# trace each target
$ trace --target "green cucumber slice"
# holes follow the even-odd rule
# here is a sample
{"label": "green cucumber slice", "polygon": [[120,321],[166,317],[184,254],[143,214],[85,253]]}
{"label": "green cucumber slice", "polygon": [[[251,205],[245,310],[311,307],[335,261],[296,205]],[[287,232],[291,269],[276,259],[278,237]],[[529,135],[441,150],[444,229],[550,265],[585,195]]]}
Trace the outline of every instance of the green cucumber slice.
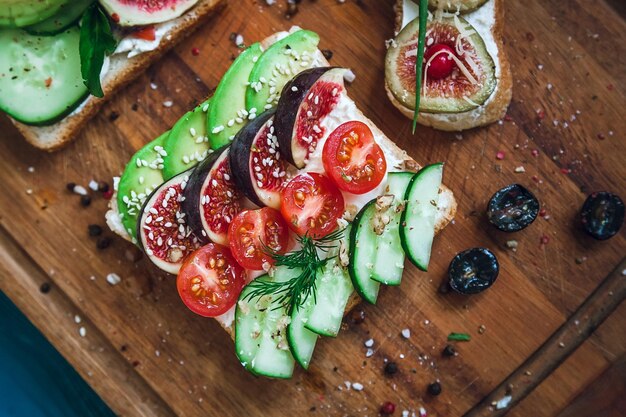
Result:
{"label": "green cucumber slice", "polygon": [[51,37],[34,36],[17,29],[0,30],[0,108],[18,121],[31,125],[45,125],[53,123],[70,113],[88,96],[88,91],[82,80],[79,52],[79,28],[73,27]]}
{"label": "green cucumber slice", "polygon": [[[227,71],[218,85],[213,96],[213,100],[217,105],[210,107],[208,114],[208,135],[212,149],[218,149],[229,143],[237,132],[246,124],[249,117],[248,112],[256,114],[258,109],[246,108],[246,91],[249,77],[253,67],[262,53],[261,43],[255,43],[240,54]],[[263,111],[259,108],[258,115]]]}
{"label": "green cucumber slice", "polygon": [[0,3],[0,27],[20,27],[37,23],[46,19],[58,12],[59,7],[73,0],[2,0]]}
{"label": "green cucumber slice", "polygon": [[[336,337],[340,329],[346,305],[350,297],[354,290],[347,268],[342,267],[337,256],[335,254],[328,262],[318,278],[316,286],[315,301],[306,312],[306,318],[305,327],[311,331],[323,336]],[[344,241],[348,241],[347,236]]]}
{"label": "green cucumber slice", "polygon": [[404,270],[404,261],[405,255],[401,244],[399,231],[401,214],[404,207],[404,198],[408,185],[415,174],[410,172],[395,172],[388,174],[388,183],[385,194],[393,196],[393,202],[389,208],[385,213],[391,219],[376,240],[376,252],[371,275],[372,279],[387,285],[400,285]]}
{"label": "green cucumber slice", "polygon": [[163,146],[165,151],[163,166],[163,174],[165,181],[189,169],[203,160],[204,160],[210,151],[206,122],[211,100],[208,100],[198,106],[193,110],[187,113],[176,122],[172,129]]}
{"label": "green cucumber slice", "polygon": [[439,192],[442,181],[443,169],[443,163],[436,163],[423,168],[412,178],[405,195],[406,207],[401,216],[400,238],[403,247],[409,259],[421,270],[426,271],[428,267],[435,230],[435,219],[439,197]]}
{"label": "green cucumber slice", "polygon": [[380,286],[380,283],[371,279],[376,255],[376,241],[378,237],[370,223],[370,219],[374,216],[376,208],[376,198],[366,204],[357,215],[352,225],[350,236],[350,261],[348,267],[348,271],[353,285],[359,296],[371,304],[375,304],[377,299]]}
{"label": "green cucumber slice", "polygon": [[62,5],[58,11],[53,15],[46,19],[33,25],[23,27],[24,30],[31,34],[49,36],[55,35],[75,24],[81,17],[84,12],[95,0],[73,0],[68,3]]}
{"label": "green cucumber slice", "polygon": [[[290,378],[293,373],[295,361],[289,349],[285,330],[291,320],[283,308],[276,308],[270,296],[264,296],[250,301],[245,299],[252,290],[248,285],[242,292],[239,298],[235,314],[235,347],[237,355],[242,365],[255,374],[277,378]],[[256,279],[287,279],[282,276],[271,278],[265,275]]]}
{"label": "green cucumber slice", "polygon": [[141,209],[146,199],[164,180],[161,169],[163,161],[163,145],[170,132],[168,131],[147,144],[134,154],[124,171],[119,181],[117,193],[117,199],[118,209],[125,229],[135,242],[136,238],[137,224]]}
{"label": "green cucumber slice", "polygon": [[298,30],[271,45],[258,59],[251,72],[248,80],[250,84],[246,92],[246,109],[256,108],[259,114],[268,109],[274,107],[277,103],[284,85],[298,73],[313,66],[314,57],[319,41],[319,37],[316,33],[305,30]]}

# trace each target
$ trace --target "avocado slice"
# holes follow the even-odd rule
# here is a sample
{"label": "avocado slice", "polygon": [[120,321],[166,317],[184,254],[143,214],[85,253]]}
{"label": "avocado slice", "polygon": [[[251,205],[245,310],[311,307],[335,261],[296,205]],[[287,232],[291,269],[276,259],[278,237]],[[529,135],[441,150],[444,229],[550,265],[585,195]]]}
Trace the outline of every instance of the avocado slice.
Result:
{"label": "avocado slice", "polygon": [[[227,144],[233,139],[235,134],[245,125],[249,117],[246,107],[246,92],[248,79],[255,64],[263,52],[260,43],[255,43],[241,53],[226,72],[217,87],[213,96],[213,102],[220,105],[211,106],[208,113],[208,135],[212,149],[218,149]],[[251,113],[256,115],[256,111]]]}
{"label": "avocado slice", "polygon": [[164,180],[168,180],[178,174],[189,169],[194,165],[206,158],[209,151],[209,140],[207,136],[207,115],[211,106],[210,99],[198,106],[193,110],[188,112],[176,122],[165,141],[164,148],[166,153],[163,164],[163,174]]}
{"label": "avocado slice", "polygon": [[141,208],[147,197],[164,181],[162,173],[164,151],[163,146],[170,132],[167,131],[146,145],[134,154],[130,161],[127,165],[119,181],[117,193],[117,200],[118,208],[124,228],[134,240],[136,240],[137,220],[140,214]]}
{"label": "avocado slice", "polygon": [[276,106],[284,85],[297,74],[304,70],[312,67],[314,63],[314,57],[319,41],[319,37],[316,33],[306,30],[298,30],[273,44],[259,57],[251,72],[248,80],[250,84],[246,92],[246,108],[250,111],[255,108],[258,114],[266,110]]}
{"label": "avocado slice", "polygon": [[[494,91],[497,83],[494,61],[489,53],[483,40],[473,26],[459,15],[451,18],[443,17],[429,21],[427,27],[426,45],[444,44],[456,51],[455,57],[463,66],[457,65],[451,75],[445,78],[435,80],[427,76],[428,72],[424,70],[419,111],[427,113],[458,113],[475,109],[487,101]],[[387,86],[395,98],[406,108],[413,110],[415,106],[416,81],[415,61],[419,22],[418,17],[403,28],[387,51],[385,66],[385,78]],[[462,36],[463,55],[459,55],[456,46],[456,39]]]}

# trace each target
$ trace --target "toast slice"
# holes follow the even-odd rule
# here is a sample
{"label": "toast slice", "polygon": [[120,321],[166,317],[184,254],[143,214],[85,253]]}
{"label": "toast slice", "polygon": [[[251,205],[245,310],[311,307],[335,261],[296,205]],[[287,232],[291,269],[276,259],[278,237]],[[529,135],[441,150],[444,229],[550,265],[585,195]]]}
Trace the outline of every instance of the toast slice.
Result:
{"label": "toast slice", "polygon": [[[483,32],[474,26],[486,42],[488,51],[492,57],[496,66],[495,72],[497,80],[497,84],[495,90],[485,103],[476,109],[459,113],[430,113],[420,112],[417,120],[419,124],[446,131],[459,131],[486,125],[497,121],[504,117],[512,97],[512,78],[509,61],[505,52],[503,38],[504,14],[504,0],[488,0],[484,5],[463,16],[471,23],[480,22],[489,29]],[[395,36],[410,21],[416,17],[415,12],[417,6],[410,0],[397,0],[394,5],[395,17]],[[393,95],[385,82],[385,87],[388,96],[393,105],[401,111],[406,117],[413,119],[414,112],[400,103]],[[487,42],[488,38],[492,42]]]}
{"label": "toast slice", "polygon": [[[403,150],[390,139],[369,119],[358,109],[351,117],[368,125],[371,129],[377,142],[383,149],[388,160],[399,161],[392,167],[399,171],[411,171],[416,172],[422,167]],[[435,233],[437,234],[452,221],[456,213],[457,203],[451,190],[443,184],[440,190],[438,209],[435,221]],[[132,240],[124,228],[119,217],[116,194],[109,202],[109,210],[106,214],[107,224],[111,230],[130,242]],[[215,318],[228,334],[234,339],[234,319],[235,305],[230,310],[221,316]],[[260,42],[265,49],[270,45],[288,34],[288,32],[277,32]],[[354,291],[347,304],[344,314],[347,314],[360,303],[361,299]],[[318,49],[315,59],[320,66],[331,66]]]}
{"label": "toast slice", "polygon": [[171,21],[171,28],[161,40],[157,49],[128,58],[125,54],[117,54],[109,57],[110,64],[102,83],[103,90],[105,94],[102,100],[91,95],[82,103],[78,109],[58,122],[48,126],[32,126],[10,119],[27,141],[35,147],[50,152],[55,151],[69,144],[88,121],[95,116],[103,104],[126,85],[135,79],[152,64],[184,38],[189,35],[207,21],[211,15],[225,4],[225,0],[200,0],[194,7],[179,17]]}

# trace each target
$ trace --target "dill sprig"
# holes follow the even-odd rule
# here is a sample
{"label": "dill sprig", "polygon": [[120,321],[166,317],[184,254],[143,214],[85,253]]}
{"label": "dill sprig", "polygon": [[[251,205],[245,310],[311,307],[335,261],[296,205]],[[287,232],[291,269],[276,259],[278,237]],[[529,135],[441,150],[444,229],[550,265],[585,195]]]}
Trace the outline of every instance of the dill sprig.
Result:
{"label": "dill sprig", "polygon": [[419,17],[418,40],[416,66],[416,91],[414,115],[412,123],[412,133],[415,134],[416,126],[419,113],[419,109],[421,94],[422,73],[423,61],[425,49],[425,38],[427,22],[428,12],[427,8],[428,4],[428,0],[419,0]]}
{"label": "dill sprig", "polygon": [[265,245],[265,250],[275,261],[274,267],[284,266],[291,270],[301,271],[300,273],[287,281],[280,282],[274,281],[269,278],[259,278],[252,281],[248,286],[252,289],[244,299],[248,301],[268,295],[273,297],[272,304],[276,304],[272,309],[284,308],[289,315],[303,306],[307,299],[312,295],[315,302],[317,272],[323,270],[330,257],[320,258],[319,252],[327,253],[337,247],[337,241],[342,238],[344,230],[339,229],[322,238],[316,238],[306,234],[297,238],[301,246],[298,250],[282,255]]}

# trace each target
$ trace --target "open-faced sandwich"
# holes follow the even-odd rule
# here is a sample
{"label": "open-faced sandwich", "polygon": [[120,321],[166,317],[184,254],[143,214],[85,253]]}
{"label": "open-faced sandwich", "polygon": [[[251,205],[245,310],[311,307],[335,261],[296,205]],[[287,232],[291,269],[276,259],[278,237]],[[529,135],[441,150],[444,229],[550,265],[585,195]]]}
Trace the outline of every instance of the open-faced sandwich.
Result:
{"label": "open-faced sandwich", "polygon": [[23,135],[33,146],[50,151],[58,149],[68,143],[88,120],[94,116],[107,98],[136,77],[154,61],[208,19],[223,0],[171,0],[158,2],[143,0],[0,0],[0,111],[6,112]]}
{"label": "open-faced sandwich", "polygon": [[344,82],[352,73],[347,69],[330,66],[318,48],[319,35],[294,27],[290,32],[280,32],[245,49],[226,72],[212,97],[184,116],[171,129],[135,153],[116,185],[116,194],[106,218],[112,230],[140,246],[159,269],[177,275],[177,289],[184,303],[199,315],[216,318],[235,340],[235,353],[242,364],[253,373],[273,377],[291,377],[296,360],[303,368],[308,368],[318,336],[337,336],[343,315],[362,299],[375,304],[381,284],[400,285],[406,256],[421,269],[427,269],[434,235],[451,221],[457,209],[452,192],[442,184],[443,164],[437,163],[422,168],[368,119],[348,96]]}
{"label": "open-faced sandwich", "polygon": [[[389,44],[386,60],[385,86],[391,102],[409,118],[417,117],[418,123],[438,129],[452,131],[463,130],[495,122],[504,116],[512,96],[512,78],[502,39],[503,23],[503,0],[397,0],[395,5],[396,19],[396,36]],[[416,115],[416,103],[420,114]],[[420,93],[416,95],[418,84]]]}

